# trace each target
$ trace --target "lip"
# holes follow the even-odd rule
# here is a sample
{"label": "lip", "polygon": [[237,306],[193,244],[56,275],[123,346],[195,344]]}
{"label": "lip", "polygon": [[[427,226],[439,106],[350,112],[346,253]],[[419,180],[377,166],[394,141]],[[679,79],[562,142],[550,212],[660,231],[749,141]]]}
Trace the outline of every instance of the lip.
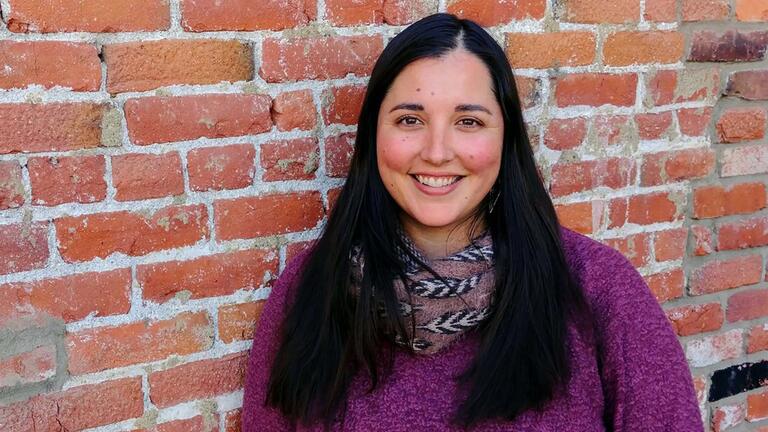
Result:
{"label": "lip", "polygon": [[[455,182],[451,184],[437,188],[428,186],[421,183],[415,178],[416,173],[409,176],[417,188],[422,192],[427,195],[434,196],[438,196],[445,195],[453,191],[460,185],[464,178],[464,176],[462,176]],[[445,177],[449,175],[436,175],[432,174],[431,176],[438,177]],[[418,173],[418,175],[430,175],[426,174]]]}

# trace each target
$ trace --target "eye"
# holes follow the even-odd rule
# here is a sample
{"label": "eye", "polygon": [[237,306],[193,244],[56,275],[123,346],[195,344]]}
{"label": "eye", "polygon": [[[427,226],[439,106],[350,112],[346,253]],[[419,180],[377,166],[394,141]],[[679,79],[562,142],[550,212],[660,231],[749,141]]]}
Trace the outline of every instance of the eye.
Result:
{"label": "eye", "polygon": [[396,124],[401,124],[407,126],[414,126],[420,124],[421,122],[417,117],[405,115],[397,119]]}
{"label": "eye", "polygon": [[482,124],[479,120],[472,118],[463,118],[458,121],[459,126],[471,127],[482,126]]}

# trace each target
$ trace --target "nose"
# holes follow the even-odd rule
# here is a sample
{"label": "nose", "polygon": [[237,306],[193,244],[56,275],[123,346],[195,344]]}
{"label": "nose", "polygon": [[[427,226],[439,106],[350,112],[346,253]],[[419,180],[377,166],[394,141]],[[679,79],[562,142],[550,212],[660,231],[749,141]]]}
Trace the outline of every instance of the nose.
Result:
{"label": "nose", "polygon": [[451,161],[454,157],[454,153],[452,143],[452,136],[448,127],[434,125],[430,127],[427,135],[420,155],[423,160],[435,165],[441,165]]}

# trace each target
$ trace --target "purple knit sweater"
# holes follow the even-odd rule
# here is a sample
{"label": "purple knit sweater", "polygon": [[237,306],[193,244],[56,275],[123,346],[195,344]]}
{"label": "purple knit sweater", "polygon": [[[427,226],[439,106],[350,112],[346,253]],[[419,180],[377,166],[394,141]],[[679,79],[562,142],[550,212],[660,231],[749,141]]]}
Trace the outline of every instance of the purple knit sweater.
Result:
{"label": "purple knit sweater", "polygon": [[[701,432],[703,428],[689,370],[680,345],[663,312],[639,274],[620,253],[584,236],[563,228],[562,233],[567,260],[584,290],[594,315],[594,335],[587,336],[570,323],[568,329],[573,375],[565,391],[560,392],[540,411],[526,411],[513,421],[487,421],[471,429],[478,431],[508,431],[575,432],[608,431]],[[347,411],[343,425],[336,425],[333,430],[356,431],[458,431],[447,422],[462,398],[453,378],[467,367],[477,347],[477,336],[469,336],[431,356],[411,356],[404,352],[396,354],[393,371],[372,394],[364,394],[368,384],[365,374],[360,372],[350,385]],[[291,427],[278,411],[263,406],[272,360],[277,348],[279,328],[283,319],[287,299],[291,297],[306,252],[289,263],[275,285],[260,318],[249,361],[242,413],[242,432],[287,431]],[[320,431],[321,427],[303,428],[298,430]]]}

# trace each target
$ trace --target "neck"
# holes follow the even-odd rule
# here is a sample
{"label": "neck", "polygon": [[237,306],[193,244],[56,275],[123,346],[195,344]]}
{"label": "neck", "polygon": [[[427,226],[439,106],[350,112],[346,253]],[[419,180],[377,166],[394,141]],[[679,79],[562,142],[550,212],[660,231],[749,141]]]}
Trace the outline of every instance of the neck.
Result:
{"label": "neck", "polygon": [[416,246],[427,258],[432,259],[448,256],[464,248],[469,245],[474,235],[480,233],[485,227],[485,222],[481,219],[476,226],[475,232],[471,232],[471,219],[459,222],[448,226],[440,227],[432,227],[419,224],[418,222],[406,217],[401,219],[403,228],[412,241]]}

